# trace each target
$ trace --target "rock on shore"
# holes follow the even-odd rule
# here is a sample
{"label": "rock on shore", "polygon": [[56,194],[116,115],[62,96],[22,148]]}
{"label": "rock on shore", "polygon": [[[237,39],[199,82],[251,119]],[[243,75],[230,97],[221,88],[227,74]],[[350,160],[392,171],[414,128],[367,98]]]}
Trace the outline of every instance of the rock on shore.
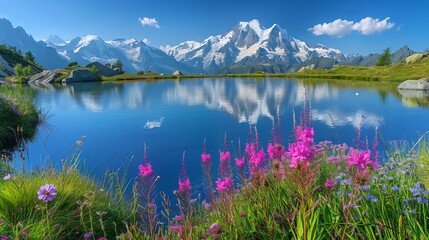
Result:
{"label": "rock on shore", "polygon": [[27,81],[29,83],[39,82],[42,83],[53,83],[58,76],[62,75],[54,70],[45,70],[40,73],[30,76]]}
{"label": "rock on shore", "polygon": [[398,89],[417,90],[429,90],[429,85],[428,78],[422,78],[418,80],[407,80],[403,82],[397,87]]}
{"label": "rock on shore", "polygon": [[62,80],[62,83],[85,82],[92,81],[98,81],[101,79],[95,75],[88,70],[86,69],[76,69],[71,72],[70,76]]}

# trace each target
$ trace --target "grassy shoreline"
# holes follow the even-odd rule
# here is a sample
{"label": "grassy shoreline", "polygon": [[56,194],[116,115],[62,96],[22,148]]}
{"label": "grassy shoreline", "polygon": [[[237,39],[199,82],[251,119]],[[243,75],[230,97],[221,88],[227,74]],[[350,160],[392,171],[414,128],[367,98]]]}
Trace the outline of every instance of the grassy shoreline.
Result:
{"label": "grassy shoreline", "polygon": [[[290,143],[271,143],[265,148],[258,145],[257,138],[247,143],[242,155],[235,156],[226,149],[212,156],[209,149],[202,147],[201,164],[204,176],[203,181],[205,200],[192,193],[192,185],[183,167],[177,190],[173,193],[159,193],[154,191],[158,179],[156,169],[152,169],[145,150],[143,162],[139,167],[139,173],[130,184],[124,178],[127,169],[106,174],[101,183],[77,170],[85,138],[79,139],[70,155],[62,164],[62,168],[58,170],[48,167],[28,172],[17,172],[3,165],[0,171],[4,176],[0,181],[0,238],[9,239],[107,239],[296,239],[427,239],[429,235],[429,197],[427,172],[429,164],[429,145],[423,135],[417,145],[410,149],[391,148],[382,164],[378,163],[378,153],[374,151],[379,141],[373,140],[371,149],[326,142],[314,143],[314,130],[304,124],[294,129],[295,140]],[[46,184],[55,186],[56,195],[46,203],[38,199],[38,188]],[[220,159],[218,179],[213,179],[212,162]],[[132,194],[127,196],[124,190],[132,185]]]}
{"label": "grassy shoreline", "polygon": [[37,130],[37,126],[40,122],[42,113],[34,105],[30,96],[30,92],[25,92],[26,90],[21,85],[17,85],[13,86],[0,86],[0,119],[1,123],[0,130],[0,150],[8,149],[11,150],[23,143],[34,138]]}
{"label": "grassy shoreline", "polygon": [[103,81],[139,80],[146,80],[151,79],[155,80],[160,79],[195,78],[218,78],[231,77],[244,78],[248,77],[255,78],[284,78],[307,79],[326,79],[349,80],[374,81],[379,82],[399,82],[411,79],[419,79],[429,76],[429,58],[426,57],[416,62],[408,63],[405,60],[393,65],[385,66],[362,67],[360,66],[337,66],[330,70],[316,69],[310,70],[306,70],[302,72],[284,73],[270,73],[228,74],[223,74],[219,75],[215,74],[201,75],[183,75],[179,76],[163,75],[158,75],[153,73],[141,75],[131,74],[123,74],[111,77],[102,77]]}

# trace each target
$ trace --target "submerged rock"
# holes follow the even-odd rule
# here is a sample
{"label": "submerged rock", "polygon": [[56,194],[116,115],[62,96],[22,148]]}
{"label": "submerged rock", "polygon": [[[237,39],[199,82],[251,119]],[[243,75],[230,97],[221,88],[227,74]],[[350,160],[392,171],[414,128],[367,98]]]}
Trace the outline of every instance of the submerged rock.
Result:
{"label": "submerged rock", "polygon": [[407,80],[401,83],[397,88],[399,89],[418,90],[429,90],[429,85],[428,78],[422,78],[418,80]]}

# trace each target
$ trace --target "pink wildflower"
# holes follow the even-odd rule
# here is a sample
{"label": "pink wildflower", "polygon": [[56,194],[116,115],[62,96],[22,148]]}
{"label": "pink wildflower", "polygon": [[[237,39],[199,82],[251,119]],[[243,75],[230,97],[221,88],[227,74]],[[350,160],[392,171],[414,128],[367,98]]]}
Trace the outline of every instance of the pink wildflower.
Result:
{"label": "pink wildflower", "polygon": [[281,160],[285,152],[283,145],[277,143],[275,144],[271,144],[271,142],[268,146],[267,151],[268,151],[268,155],[270,159],[274,159]]}
{"label": "pink wildflower", "polygon": [[248,158],[256,153],[256,149],[255,144],[251,143],[249,143],[251,144],[247,143],[245,149],[245,151],[248,156]]}
{"label": "pink wildflower", "polygon": [[221,225],[217,223],[213,223],[209,228],[207,231],[207,233],[216,234],[220,233],[222,229],[222,226]]}
{"label": "pink wildflower", "polygon": [[228,177],[226,177],[223,181],[218,178],[218,180],[216,182],[217,186],[216,190],[220,193],[224,192],[228,192],[233,188],[233,184],[232,180]]}
{"label": "pink wildflower", "polygon": [[244,157],[242,158],[236,158],[235,161],[237,167],[241,167],[244,166],[245,162]]}
{"label": "pink wildflower", "polygon": [[327,188],[331,188],[336,186],[338,184],[337,181],[336,181],[332,179],[327,179],[325,183],[325,187]]}
{"label": "pink wildflower", "polygon": [[376,162],[375,162],[370,159],[371,155],[371,151],[370,150],[366,150],[362,151],[356,149],[350,148],[350,150],[348,156],[348,166],[356,166],[361,170],[362,170],[366,169],[368,165],[369,166],[373,169],[377,168],[376,167]]}
{"label": "pink wildflower", "polygon": [[249,163],[251,167],[252,172],[258,170],[258,169],[265,159],[265,154],[263,150],[261,149],[259,152],[252,154],[250,158]]}
{"label": "pink wildflower", "polygon": [[207,153],[203,153],[202,155],[201,153],[201,158],[203,163],[206,163],[211,161],[211,155]]}
{"label": "pink wildflower", "polygon": [[289,145],[287,154],[290,158],[290,168],[297,168],[301,163],[305,166],[309,166],[309,161],[313,159],[316,149],[314,145],[313,146],[314,138],[313,140],[314,132],[313,128],[306,128],[302,129],[299,125],[295,130],[296,138],[296,142]]}
{"label": "pink wildflower", "polygon": [[145,164],[139,165],[140,176],[145,177],[151,177],[153,175],[153,171],[150,163]]}
{"label": "pink wildflower", "polygon": [[308,128],[308,127],[303,129],[301,126],[298,126],[296,129],[296,141],[312,143],[314,142],[314,129],[312,128]]}
{"label": "pink wildflower", "polygon": [[230,156],[230,152],[226,151],[228,152],[220,152],[220,161],[223,162],[230,160],[231,154]]}
{"label": "pink wildflower", "polygon": [[183,181],[179,180],[179,192],[186,193],[184,194],[189,193],[190,193],[192,188],[191,189],[191,184],[189,178],[188,178]]}
{"label": "pink wildflower", "polygon": [[183,233],[183,229],[181,225],[174,225],[170,227],[171,231],[174,232],[178,232],[181,236]]}

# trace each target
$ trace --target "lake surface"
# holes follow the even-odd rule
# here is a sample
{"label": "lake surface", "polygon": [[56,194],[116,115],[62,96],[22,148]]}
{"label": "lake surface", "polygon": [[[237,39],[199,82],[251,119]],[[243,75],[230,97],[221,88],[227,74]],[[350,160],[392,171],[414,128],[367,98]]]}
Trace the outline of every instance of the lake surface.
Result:
{"label": "lake surface", "polygon": [[288,141],[292,133],[293,111],[298,115],[303,106],[305,92],[312,101],[312,115],[316,141],[330,140],[336,143],[343,142],[352,145],[355,138],[360,119],[362,119],[362,136],[368,136],[369,141],[373,139],[376,127],[383,135],[384,139],[391,141],[417,141],[420,135],[429,130],[429,97],[421,94],[397,92],[395,86],[378,83],[303,81],[280,79],[205,79],[121,82],[81,83],[69,85],[47,85],[31,86],[34,92],[36,105],[49,113],[46,122],[49,127],[40,127],[36,141],[29,143],[26,163],[28,168],[52,162],[57,164],[71,153],[77,140],[86,135],[82,153],[81,167],[90,174],[100,177],[104,172],[115,170],[119,167],[130,163],[128,175],[131,180],[137,173],[137,167],[143,157],[144,143],[148,146],[147,153],[156,175],[162,176],[157,188],[171,194],[177,187],[177,179],[180,174],[180,164],[183,152],[186,152],[186,164],[189,176],[194,188],[198,190],[201,185],[200,155],[206,138],[208,152],[217,160],[226,135],[229,150],[234,154],[239,139],[243,144],[248,140],[250,126],[257,126],[262,146],[266,146],[270,140],[272,123],[279,112],[284,142]]}

